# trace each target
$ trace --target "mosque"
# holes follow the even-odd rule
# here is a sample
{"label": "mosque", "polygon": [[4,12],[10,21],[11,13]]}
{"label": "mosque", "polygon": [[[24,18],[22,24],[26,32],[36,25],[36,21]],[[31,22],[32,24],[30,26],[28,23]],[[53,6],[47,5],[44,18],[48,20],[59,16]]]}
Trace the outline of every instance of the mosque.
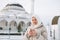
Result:
{"label": "mosque", "polygon": [[[1,39],[1,35],[9,35],[7,36],[3,37],[5,36],[2,37],[4,40],[7,39],[8,40],[9,37],[9,39],[13,39],[17,38],[15,39],[19,38],[19,40],[20,40],[20,36],[22,33],[23,35],[26,30],[27,30],[27,26],[28,28],[31,24],[30,20],[31,22],[31,17],[32,15],[25,11],[24,7],[22,5],[18,4],[7,4],[0,12],[0,39]],[[51,26],[50,24],[46,26],[47,31],[48,35],[48,40],[60,40],[59,36],[60,38],[60,16],[54,16],[50,22],[51,22]],[[33,6],[34,8],[34,2],[32,2],[32,14],[34,10]],[[13,35],[20,35],[16,37],[17,36],[10,36]],[[4,39],[4,38],[5,38],[6,39]]]}
{"label": "mosque", "polygon": [[[32,14],[27,13],[23,7],[22,5],[18,4],[7,4],[0,12],[0,34],[2,34],[2,33],[5,34],[19,34],[23,32],[25,32],[27,27],[30,26],[31,22],[30,23],[31,15]],[[3,33],[3,32],[4,32],[5,33]]]}

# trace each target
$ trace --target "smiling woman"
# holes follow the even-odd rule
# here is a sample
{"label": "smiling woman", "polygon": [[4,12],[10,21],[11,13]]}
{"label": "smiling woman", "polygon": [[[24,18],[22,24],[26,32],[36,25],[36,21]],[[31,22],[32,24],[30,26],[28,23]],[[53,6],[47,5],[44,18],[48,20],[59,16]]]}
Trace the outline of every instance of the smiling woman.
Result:
{"label": "smiling woman", "polygon": [[43,24],[41,24],[41,20],[40,22],[36,16],[32,16],[31,23],[32,23],[31,26],[28,27],[26,32],[24,36],[24,40],[47,40],[47,31]]}

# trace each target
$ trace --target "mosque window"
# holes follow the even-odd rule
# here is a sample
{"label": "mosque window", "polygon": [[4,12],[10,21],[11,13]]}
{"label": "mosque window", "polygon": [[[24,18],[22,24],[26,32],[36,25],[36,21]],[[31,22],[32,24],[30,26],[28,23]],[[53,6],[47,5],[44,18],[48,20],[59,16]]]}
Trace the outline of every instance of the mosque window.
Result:
{"label": "mosque window", "polygon": [[15,21],[11,21],[10,24],[10,26],[17,26],[17,23]]}
{"label": "mosque window", "polygon": [[25,26],[25,25],[24,21],[20,21],[22,22],[19,22],[18,28],[18,32],[22,32],[20,31],[25,30],[23,29]]}
{"label": "mosque window", "polygon": [[31,22],[28,22],[27,25],[30,26],[31,26]]}
{"label": "mosque window", "polygon": [[23,26],[24,26],[25,23],[23,21],[20,22],[22,27]]}
{"label": "mosque window", "polygon": [[0,26],[7,26],[8,24],[9,23],[5,20],[1,20],[0,22]]}

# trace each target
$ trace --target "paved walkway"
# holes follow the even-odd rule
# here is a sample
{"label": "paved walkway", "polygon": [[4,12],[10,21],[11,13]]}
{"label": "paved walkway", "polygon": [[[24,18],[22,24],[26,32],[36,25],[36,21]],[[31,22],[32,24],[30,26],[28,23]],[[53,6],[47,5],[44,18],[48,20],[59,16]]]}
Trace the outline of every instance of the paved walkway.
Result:
{"label": "paved walkway", "polygon": [[23,36],[15,35],[9,35],[11,36],[7,35],[0,35],[0,40],[22,40],[23,38]]}

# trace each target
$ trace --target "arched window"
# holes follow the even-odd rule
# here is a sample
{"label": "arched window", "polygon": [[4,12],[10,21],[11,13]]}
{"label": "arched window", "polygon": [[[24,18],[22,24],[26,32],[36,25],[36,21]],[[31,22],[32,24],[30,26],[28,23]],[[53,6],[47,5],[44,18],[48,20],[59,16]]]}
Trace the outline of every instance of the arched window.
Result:
{"label": "arched window", "polygon": [[31,26],[31,22],[28,22],[27,25],[30,26]]}
{"label": "arched window", "polygon": [[14,20],[10,22],[10,26],[17,26],[16,20],[15,22]]}
{"label": "arched window", "polygon": [[4,19],[5,20],[1,20],[0,23],[0,27],[3,26],[8,26],[8,22]]}
{"label": "arched window", "polygon": [[22,21],[20,22],[21,26],[24,26],[26,24]]}

